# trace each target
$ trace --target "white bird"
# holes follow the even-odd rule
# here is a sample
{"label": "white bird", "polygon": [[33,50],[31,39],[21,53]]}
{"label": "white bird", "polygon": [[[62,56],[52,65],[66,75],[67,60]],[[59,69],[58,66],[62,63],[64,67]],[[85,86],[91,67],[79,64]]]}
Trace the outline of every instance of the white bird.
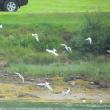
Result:
{"label": "white bird", "polygon": [[72,51],[71,47],[69,47],[65,44],[60,44],[60,45],[65,47],[66,50],[72,52]]}
{"label": "white bird", "polygon": [[84,99],[81,101],[84,103],[86,103],[86,100]]}
{"label": "white bird", "polygon": [[3,27],[2,23],[0,26],[0,29],[4,28]]}
{"label": "white bird", "polygon": [[100,102],[101,105],[103,101],[103,100],[98,101]]}
{"label": "white bird", "polygon": [[110,53],[110,50],[107,50],[108,53]]}
{"label": "white bird", "polygon": [[20,80],[21,78],[23,83],[24,83],[24,77],[19,73],[14,73],[19,76]]}
{"label": "white bird", "polygon": [[49,83],[48,82],[45,82],[41,83],[36,84],[39,86],[48,88],[50,91],[54,91],[53,90]]}
{"label": "white bird", "polygon": [[37,33],[31,35],[34,37],[35,37],[36,41],[39,42],[39,37]]}
{"label": "white bird", "polygon": [[53,50],[47,49],[45,50],[48,52],[56,56],[60,56],[58,55],[60,54],[56,53],[57,50],[53,48]]}
{"label": "white bird", "polygon": [[90,45],[92,44],[92,38],[90,37],[86,38],[85,40],[89,41]]}
{"label": "white bird", "polygon": [[65,96],[69,94],[70,92],[70,88],[67,88],[66,90],[62,92],[62,95]]}

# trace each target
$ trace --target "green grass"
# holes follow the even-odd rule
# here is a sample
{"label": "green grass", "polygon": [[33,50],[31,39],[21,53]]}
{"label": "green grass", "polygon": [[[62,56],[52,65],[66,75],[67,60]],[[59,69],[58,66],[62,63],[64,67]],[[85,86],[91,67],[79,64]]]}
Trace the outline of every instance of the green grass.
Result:
{"label": "green grass", "polygon": [[42,1],[34,0],[29,0],[29,4],[25,7],[19,10],[19,13],[63,13],[61,12],[65,13],[63,12],[67,13],[70,12],[68,13],[75,12],[93,12],[97,11],[99,12],[103,11],[101,12],[106,12],[110,11],[110,1],[108,0],[61,0],[63,1],[59,0],[46,0],[44,1],[40,0]]}
{"label": "green grass", "polygon": [[11,64],[8,68],[7,66],[6,70],[11,73],[19,72],[23,74],[37,76],[44,76],[42,77],[51,76],[57,76],[57,75],[66,78],[64,79],[68,79],[74,76],[82,76],[82,78],[87,78],[88,80],[95,81],[109,82],[110,80],[109,74],[110,72],[110,65],[109,61],[107,64],[107,62],[103,63],[96,62],[96,59],[94,62],[92,61],[89,62],[77,61],[72,64],[55,64],[43,65],[39,65],[23,64]]}
{"label": "green grass", "polygon": [[[0,19],[1,23],[3,23],[4,28],[0,30],[0,61],[4,60],[8,62],[7,66],[9,67],[5,68],[8,72],[18,72],[28,74],[45,76],[48,75],[53,76],[57,75],[61,75],[65,77],[67,76],[71,77],[73,75],[79,75],[87,77],[93,80],[102,80],[106,82],[110,81],[109,72],[110,72],[109,65],[110,67],[109,61],[109,57],[99,58],[99,62],[97,64],[97,60],[93,55],[93,58],[91,54],[87,57],[80,53],[80,50],[76,51],[77,50],[73,50],[73,53],[69,54],[68,53],[64,54],[62,49],[59,44],[62,43],[66,43],[69,45],[71,41],[71,39],[75,37],[78,33],[81,28],[82,24],[86,21],[86,16],[92,17],[93,15],[97,15],[97,16],[101,21],[103,25],[109,26],[110,18],[109,20],[110,14],[108,13],[85,13],[61,14],[57,14],[53,13],[55,14],[32,14],[30,17],[30,14],[24,15],[19,15],[14,14],[10,16],[11,15],[1,15]],[[57,48],[60,55],[58,58],[54,57],[51,55],[45,52],[46,47],[47,48],[53,48],[53,47]],[[37,32],[39,35],[40,40],[40,44],[35,41],[31,34],[35,32]],[[63,64],[68,62],[72,62],[72,64],[67,65]],[[76,64],[77,60],[81,60],[82,64],[78,63],[77,62]],[[16,19],[19,19],[17,23],[16,24]],[[94,63],[92,61],[94,58]],[[67,33],[66,35],[65,37],[65,33]],[[45,65],[48,64],[50,65]]]}
{"label": "green grass", "polygon": [[41,14],[43,13],[39,14],[38,13],[34,14],[28,14],[24,15],[20,14],[21,15],[17,14],[7,14],[7,13],[4,15],[5,14],[1,15],[0,16],[0,24],[4,24],[11,25],[17,24],[21,26],[22,24],[22,26],[25,25],[23,26],[31,25],[31,27],[36,25],[40,23],[49,24],[63,25],[68,28],[71,26],[72,26],[71,28],[75,29],[79,29],[79,26],[85,21],[85,17],[88,16],[92,16],[90,17],[97,15],[99,19],[100,19],[105,23],[109,25],[108,23],[110,20],[109,21],[110,13],[59,13],[61,14],[55,13],[45,13]]}
{"label": "green grass", "polygon": [[[57,75],[61,75],[65,77],[69,75],[82,75],[89,78],[93,79],[98,80],[110,81],[109,73],[110,71],[109,67],[110,65],[108,62],[104,61],[100,63],[97,63],[97,61],[92,62],[92,60],[93,56],[90,61],[88,59],[81,58],[84,56],[80,53],[79,49],[78,51],[74,50],[72,54],[66,54],[60,53],[60,57],[56,58],[52,56],[47,53],[45,53],[45,48],[53,48],[53,47],[57,48],[59,53],[63,49],[58,45],[61,43],[66,43],[70,46],[71,39],[78,35],[82,25],[86,20],[87,16],[91,17],[95,15],[96,16],[100,19],[102,24],[106,26],[110,26],[110,12],[109,14],[110,9],[109,4],[110,6],[110,1],[106,0],[71,0],[49,0],[41,1],[33,0],[29,0],[29,4],[28,5],[21,8],[18,12],[14,13],[3,13],[5,12],[0,13],[0,24],[3,24],[4,28],[0,31],[0,61],[4,60],[8,62],[7,66],[9,67],[5,68],[8,72],[17,72],[26,73],[34,75],[45,75],[43,76],[50,75],[50,76]],[[30,35],[36,31],[39,35],[41,42],[40,47]],[[82,59],[84,60],[84,64],[76,63],[77,59],[82,61]],[[69,61],[73,63],[72,64],[66,65],[62,65],[62,63],[69,62]],[[45,64],[49,64],[50,65],[45,65]]]}
{"label": "green grass", "polygon": [[59,0],[44,0],[40,1],[36,0],[29,0],[29,1],[28,5],[21,8],[17,13],[19,14],[34,13],[66,13],[70,12],[68,13],[79,12],[97,12],[95,11],[100,12],[109,12],[110,10],[110,1],[108,0],[61,0],[63,1]]}

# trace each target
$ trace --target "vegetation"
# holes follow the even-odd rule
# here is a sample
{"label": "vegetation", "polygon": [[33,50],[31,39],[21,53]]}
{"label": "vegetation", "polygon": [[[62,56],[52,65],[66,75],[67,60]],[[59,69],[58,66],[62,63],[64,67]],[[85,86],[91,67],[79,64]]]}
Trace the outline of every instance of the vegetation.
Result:
{"label": "vegetation", "polygon": [[[110,33],[109,30],[110,26],[108,26],[104,23],[100,21],[100,19],[96,16],[91,16],[91,18],[87,16],[87,18],[86,23],[82,24],[84,25],[82,26],[78,36],[76,37],[74,37],[76,38],[72,40],[72,44],[73,48],[75,48],[79,49],[83,52],[85,53],[90,52],[100,54],[104,54],[108,52],[106,51],[110,49],[110,36],[109,38]],[[92,46],[87,42],[82,42],[82,40],[85,41],[83,40],[89,37],[91,37],[93,42],[92,45]]]}
{"label": "vegetation", "polygon": [[100,63],[92,61],[90,62],[77,61],[77,62],[70,64],[56,64],[42,65],[38,65],[22,64],[16,64],[16,65],[14,64],[10,65],[7,69],[7,71],[10,71],[10,73],[15,73],[16,71],[22,73],[26,75],[43,76],[47,77],[56,76],[61,76],[65,78],[65,80],[69,80],[73,77],[77,76],[81,76],[84,80],[85,79],[92,81],[99,81],[106,82],[106,83],[110,81],[109,73],[110,71],[110,63]]}
{"label": "vegetation", "polygon": [[[73,0],[63,0],[62,2],[59,0],[55,0],[54,2],[50,2],[50,0],[41,1],[31,0],[27,6],[22,8],[16,13],[0,13],[0,24],[3,24],[3,29],[0,29],[0,64],[6,62],[3,69],[9,73],[16,72],[20,72],[26,74],[33,75],[48,76],[61,75],[65,77],[70,77],[75,75],[79,75],[89,79],[90,80],[98,80],[107,82],[110,81],[110,77],[109,73],[110,71],[109,67],[110,65],[109,60],[110,62],[110,56],[107,52],[110,48],[110,37],[109,39],[110,31],[109,33],[110,25],[110,19],[109,7],[110,3],[108,0],[102,1],[104,0],[88,0],[90,1],[85,0],[81,1]],[[45,52],[46,47],[51,49],[55,47],[60,55],[59,57],[55,57]],[[64,48],[60,47],[60,43],[65,43],[73,48],[71,53],[64,52]],[[84,39],[90,36],[92,38],[94,43],[91,47]],[[40,41],[38,44],[31,35],[33,33],[38,33]]]}
{"label": "vegetation", "polygon": [[[82,77],[87,78],[90,80],[98,81],[102,81],[102,80],[106,82],[110,81],[109,73],[110,71],[109,67],[110,65],[109,61],[110,61],[109,55],[106,50],[110,48],[110,40],[109,38],[110,32],[108,31],[110,26],[109,25],[109,14],[105,13],[92,14],[92,15],[88,13],[84,14],[77,15],[79,14],[73,14],[69,15],[69,14],[54,15],[48,14],[51,16],[46,15],[42,15],[41,19],[37,15],[33,15],[36,20],[32,21],[32,25],[30,19],[32,18],[28,17],[26,25],[21,17],[17,25],[14,17],[12,20],[10,16],[8,21],[4,23],[3,19],[1,18],[0,18],[3,23],[4,28],[0,30],[0,60],[2,61],[6,61],[7,63],[5,69],[7,71],[11,73],[16,72],[18,72],[30,75],[48,76],[52,76],[59,75],[64,77],[67,78],[78,75]],[[45,51],[46,48],[51,48],[49,49],[56,48],[61,56],[57,57],[53,56]],[[62,43],[66,43],[66,44],[71,46],[73,51],[71,52],[73,53],[64,52],[64,48],[63,48],[59,45]],[[84,40],[89,36],[93,37],[92,38],[94,43],[92,49],[91,49],[90,45]],[[31,35],[32,33],[36,33],[37,32],[39,36],[40,41],[38,44],[36,41]],[[65,17],[64,21],[60,18]],[[4,19],[7,19],[7,17],[4,16]],[[96,19],[100,17],[99,21]]]}
{"label": "vegetation", "polygon": [[28,5],[25,9],[25,6],[24,9],[19,10],[19,13],[55,13],[53,12],[58,13],[66,13],[70,12],[68,13],[77,12],[96,12],[96,11],[100,12],[100,11],[104,12],[108,12],[110,9],[110,1],[108,0],[102,1],[104,0],[91,0],[93,1],[89,0],[88,1],[86,0],[78,0],[80,1],[74,0],[62,0],[64,1],[56,0],[52,1],[50,0],[40,1],[30,0]]}

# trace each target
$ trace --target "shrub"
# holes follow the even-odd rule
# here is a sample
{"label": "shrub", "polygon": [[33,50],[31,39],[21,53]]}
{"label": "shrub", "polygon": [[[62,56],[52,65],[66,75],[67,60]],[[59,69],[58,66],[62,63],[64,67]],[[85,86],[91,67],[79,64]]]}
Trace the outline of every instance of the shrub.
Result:
{"label": "shrub", "polygon": [[[99,54],[103,54],[107,53],[107,50],[110,49],[110,27],[103,24],[102,21],[103,20],[99,20],[102,18],[99,19],[97,15],[93,15],[95,16],[87,16],[86,19],[85,23],[81,26],[81,30],[78,33],[76,37],[75,36],[71,42],[72,48],[77,49],[78,49],[82,52],[84,53],[82,54],[86,53],[91,52],[89,53]],[[84,40],[89,37],[90,37],[92,38],[93,44],[91,45],[87,42],[89,41]]]}

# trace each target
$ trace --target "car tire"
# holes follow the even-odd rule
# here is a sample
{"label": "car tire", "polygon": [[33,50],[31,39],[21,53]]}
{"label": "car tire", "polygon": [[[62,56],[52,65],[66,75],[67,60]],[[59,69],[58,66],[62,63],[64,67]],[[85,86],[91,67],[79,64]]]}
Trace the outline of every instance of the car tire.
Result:
{"label": "car tire", "polygon": [[18,4],[16,0],[7,0],[4,2],[3,9],[4,11],[13,12],[17,11],[18,7]]}

